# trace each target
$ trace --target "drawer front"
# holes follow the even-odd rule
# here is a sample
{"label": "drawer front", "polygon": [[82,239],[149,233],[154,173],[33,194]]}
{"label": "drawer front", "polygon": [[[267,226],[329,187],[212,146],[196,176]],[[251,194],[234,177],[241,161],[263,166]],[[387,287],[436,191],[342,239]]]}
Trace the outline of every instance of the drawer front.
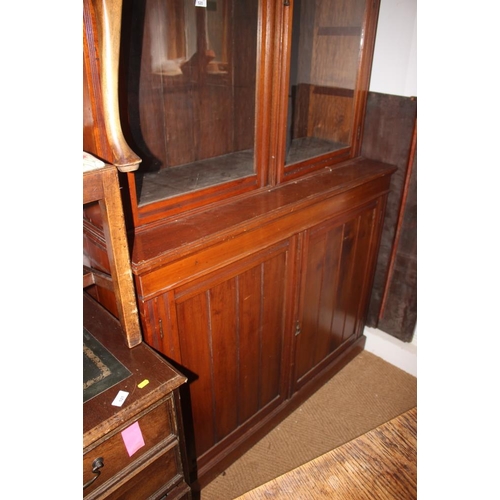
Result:
{"label": "drawer front", "polygon": [[170,436],[173,438],[176,433],[174,408],[172,397],[157,406],[137,420],[145,444],[129,457],[121,432],[136,421],[131,421],[129,424],[110,435],[108,439],[94,448],[84,453],[83,462],[83,485],[94,478],[96,474],[92,473],[93,463],[95,459],[102,457],[104,465],[100,469],[100,476],[89,486],[84,491],[85,496],[98,488],[118,473],[132,464],[139,459],[156,445]]}
{"label": "drawer front", "polygon": [[179,447],[176,445],[160,452],[160,456],[156,455],[153,459],[135,470],[127,479],[125,483],[121,484],[118,488],[111,490],[109,494],[104,493],[101,498],[108,500],[134,500],[152,498],[159,498],[170,490],[174,488],[176,484],[183,481]]}

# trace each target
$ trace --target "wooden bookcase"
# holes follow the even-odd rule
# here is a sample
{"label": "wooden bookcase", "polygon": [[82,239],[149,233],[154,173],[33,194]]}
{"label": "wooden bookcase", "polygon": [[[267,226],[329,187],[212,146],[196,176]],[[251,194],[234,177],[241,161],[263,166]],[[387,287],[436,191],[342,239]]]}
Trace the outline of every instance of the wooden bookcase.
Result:
{"label": "wooden bookcase", "polygon": [[[202,487],[364,348],[363,332],[393,166],[359,156],[379,4],[378,0],[208,0],[206,8],[194,7],[192,1],[84,0],[86,95],[89,109],[84,127],[84,145],[91,152],[113,164],[112,152],[122,150],[107,130],[115,130],[140,160],[117,162],[132,248],[131,259],[145,341],[168,357],[188,378],[189,397],[184,414],[191,473]],[[93,214],[93,234],[98,234],[98,215]]]}

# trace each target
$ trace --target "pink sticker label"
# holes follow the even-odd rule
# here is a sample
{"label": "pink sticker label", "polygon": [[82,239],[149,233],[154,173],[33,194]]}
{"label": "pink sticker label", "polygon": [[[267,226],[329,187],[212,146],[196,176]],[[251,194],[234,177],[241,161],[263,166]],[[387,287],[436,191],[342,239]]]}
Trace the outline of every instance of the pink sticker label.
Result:
{"label": "pink sticker label", "polygon": [[129,456],[130,457],[139,449],[145,445],[145,443],[138,422],[136,422],[130,426],[122,431],[121,434]]}

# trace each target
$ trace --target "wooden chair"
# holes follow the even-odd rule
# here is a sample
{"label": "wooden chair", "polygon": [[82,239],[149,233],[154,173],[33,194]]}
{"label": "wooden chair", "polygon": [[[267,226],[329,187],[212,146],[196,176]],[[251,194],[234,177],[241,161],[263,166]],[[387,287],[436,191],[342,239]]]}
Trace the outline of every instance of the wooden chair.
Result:
{"label": "wooden chair", "polygon": [[101,210],[103,230],[110,267],[110,274],[85,266],[83,270],[83,284],[84,288],[95,284],[113,292],[115,296],[119,320],[122,326],[125,341],[128,347],[134,347],[142,342],[142,335],[139,322],[138,312],[129,255],[124,216],[116,166],[105,164],[103,167],[83,172],[83,204],[98,201]]}

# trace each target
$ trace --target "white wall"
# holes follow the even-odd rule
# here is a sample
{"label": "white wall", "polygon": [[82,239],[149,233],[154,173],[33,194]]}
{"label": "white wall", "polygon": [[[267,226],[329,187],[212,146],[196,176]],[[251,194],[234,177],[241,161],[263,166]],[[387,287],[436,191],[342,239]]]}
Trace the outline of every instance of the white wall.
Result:
{"label": "white wall", "polygon": [[[370,86],[371,91],[395,95],[408,96],[417,96],[417,0],[381,0]],[[416,330],[411,344],[402,342],[379,330],[366,327],[364,332],[367,338],[366,349],[376,355],[415,376],[417,375],[417,341]]]}
{"label": "white wall", "polygon": [[417,96],[417,0],[381,0],[370,86],[371,91],[404,96]]}

